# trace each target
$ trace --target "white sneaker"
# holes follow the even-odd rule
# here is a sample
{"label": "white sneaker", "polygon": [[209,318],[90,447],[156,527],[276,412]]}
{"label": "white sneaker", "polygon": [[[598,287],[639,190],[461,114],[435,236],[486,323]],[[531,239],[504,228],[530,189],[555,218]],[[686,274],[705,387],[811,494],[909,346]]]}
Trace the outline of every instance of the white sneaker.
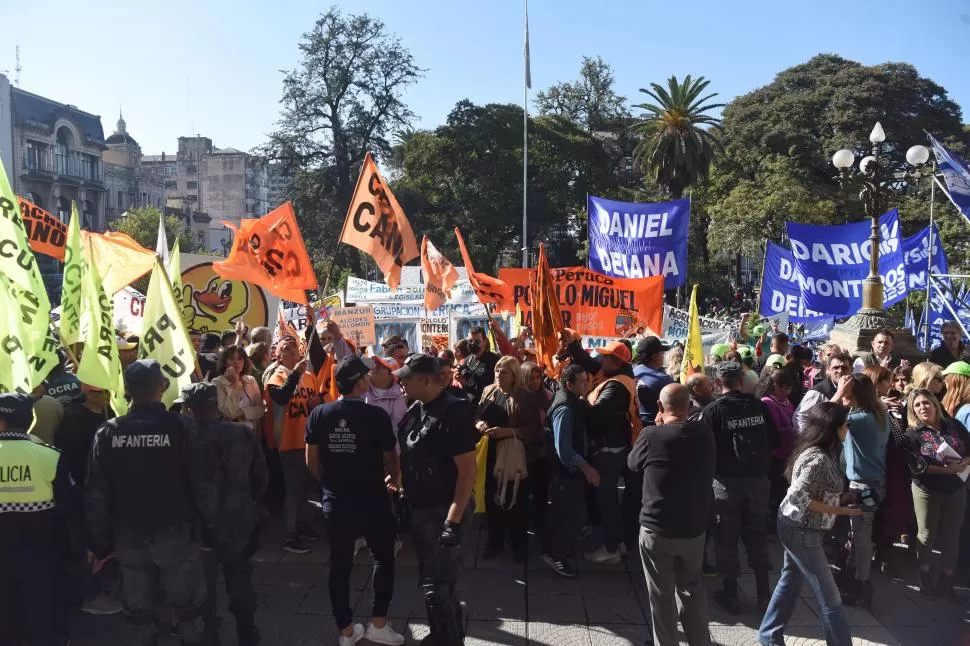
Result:
{"label": "white sneaker", "polygon": [[354,556],[356,559],[357,553],[358,555],[359,550],[366,546],[366,540],[363,538],[358,538],[355,540],[354,551]]}
{"label": "white sneaker", "polygon": [[395,537],[394,550],[394,555],[396,559],[398,555],[403,546],[403,545],[399,537]]}
{"label": "white sneaker", "polygon": [[620,564],[621,560],[619,552],[608,552],[605,548],[605,546],[600,546],[596,551],[585,554],[585,559],[590,562],[594,563],[615,565]]}
{"label": "white sneaker", "polygon": [[339,638],[339,646],[353,646],[359,642],[360,640],[364,638],[364,628],[362,624],[356,623],[358,624],[353,624],[353,632],[351,636],[345,636],[341,635]]}
{"label": "white sneaker", "polygon": [[375,627],[372,623],[368,623],[364,638],[371,642],[378,644],[382,644],[392,646],[401,646],[406,642],[405,637],[394,630],[389,623],[385,623],[384,627],[379,629]]}

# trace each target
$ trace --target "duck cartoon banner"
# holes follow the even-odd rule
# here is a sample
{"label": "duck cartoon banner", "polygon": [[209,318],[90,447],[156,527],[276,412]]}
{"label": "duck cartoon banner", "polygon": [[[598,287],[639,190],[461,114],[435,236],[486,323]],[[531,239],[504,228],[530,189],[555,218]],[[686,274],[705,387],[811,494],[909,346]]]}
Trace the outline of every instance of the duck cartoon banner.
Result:
{"label": "duck cartoon banner", "polygon": [[182,291],[175,296],[181,308],[182,318],[188,329],[203,332],[221,332],[233,329],[240,319],[251,328],[261,326],[274,326],[276,321],[270,319],[270,312],[274,317],[280,300],[262,287],[246,281],[225,278],[214,272],[213,263],[220,261],[220,257],[181,253]]}

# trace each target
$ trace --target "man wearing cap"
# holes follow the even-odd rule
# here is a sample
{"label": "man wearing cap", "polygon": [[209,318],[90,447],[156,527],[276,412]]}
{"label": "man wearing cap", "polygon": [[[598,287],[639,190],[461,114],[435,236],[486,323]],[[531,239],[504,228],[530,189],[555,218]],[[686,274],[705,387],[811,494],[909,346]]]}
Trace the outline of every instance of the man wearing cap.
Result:
{"label": "man wearing cap", "polygon": [[320,401],[318,383],[314,375],[307,370],[308,362],[301,354],[298,341],[292,337],[285,337],[279,341],[277,348],[278,365],[266,382],[265,391],[268,404],[271,410],[272,441],[278,449],[285,485],[283,512],[284,538],[282,549],[290,553],[305,554],[311,551],[305,540],[318,540],[320,535],[310,528],[311,519],[315,516],[315,508],[308,502],[307,495],[311,477],[305,462],[305,428],[310,412]]}
{"label": "man wearing cap", "polygon": [[181,403],[183,412],[194,419],[197,424],[208,464],[215,474],[220,495],[216,527],[218,538],[216,549],[203,552],[203,558],[207,587],[207,596],[203,613],[209,638],[214,645],[218,640],[217,596],[216,585],[218,570],[221,563],[230,610],[235,617],[238,646],[254,646],[259,643],[259,633],[255,624],[257,597],[252,581],[253,568],[250,559],[257,549],[259,516],[257,502],[268,486],[267,466],[261,446],[252,428],[243,424],[221,420],[218,407],[218,387],[213,383],[201,382],[184,386],[177,402]]}
{"label": "man wearing cap", "polygon": [[778,332],[772,335],[770,342],[770,348],[769,352],[764,352],[755,360],[755,369],[760,375],[763,371],[766,363],[769,357],[776,354],[785,357],[789,351],[789,338],[787,334]]}
{"label": "man wearing cap", "polygon": [[409,353],[407,341],[398,335],[394,335],[385,340],[381,343],[384,356],[394,361],[400,366]]}
{"label": "man wearing cap", "polygon": [[[396,521],[392,512],[385,475],[394,490],[400,481],[400,461],[395,448],[396,442],[390,418],[382,408],[366,403],[364,397],[371,389],[370,374],[374,364],[368,359],[349,356],[340,360],[335,369],[335,380],[341,399],[315,408],[306,424],[306,464],[322,485],[322,510],[328,521],[330,548],[329,590],[333,613],[340,633],[340,646],[350,646],[363,638],[378,644],[401,645],[406,640],[386,622],[394,581],[394,543],[396,535]],[[354,624],[349,591],[355,541],[360,536],[364,536],[372,554],[374,595],[371,620],[366,629],[360,624]]]}
{"label": "man wearing cap", "polygon": [[66,370],[67,355],[63,350],[58,350],[58,362],[50,372],[45,380],[44,384],[46,393],[55,399],[64,407],[77,400],[81,399],[81,384],[78,378]]}
{"label": "man wearing cap", "polygon": [[663,387],[674,382],[665,369],[665,359],[664,354],[671,348],[654,335],[639,339],[636,346],[636,364],[633,368],[633,373],[637,381],[637,397],[640,417],[644,426],[653,425],[658,409],[659,394]]}
{"label": "man wearing cap", "polygon": [[370,388],[363,398],[366,403],[376,406],[382,409],[389,415],[393,429],[396,429],[408,409],[402,389],[391,372],[401,366],[394,360],[380,357],[373,357],[373,366],[370,371]]}
{"label": "man wearing cap", "polygon": [[216,333],[210,332],[203,335],[201,350],[198,355],[198,360],[201,374],[204,380],[211,375],[215,377],[217,368],[219,356],[221,349],[222,339],[220,335]]}
{"label": "man wearing cap", "polygon": [[765,514],[768,507],[769,484],[767,479],[770,451],[779,445],[778,433],[764,404],[753,395],[741,393],[742,374],[740,365],[734,362],[722,362],[716,365],[723,394],[703,409],[700,418],[714,430],[717,452],[717,463],[713,485],[717,518],[716,547],[717,567],[722,576],[723,589],[715,593],[715,599],[733,615],[740,611],[737,584],[739,573],[738,538],[744,542],[749,565],[755,574],[758,606],[766,609],[771,593],[768,580],[769,561],[767,551]]}
{"label": "man wearing cap", "polygon": [[411,529],[419,562],[420,580],[431,630],[430,643],[436,646],[453,646],[463,643],[464,633],[456,587],[460,577],[461,541],[471,522],[473,513],[472,492],[477,472],[475,454],[477,435],[469,402],[446,393],[440,377],[441,363],[437,358],[423,353],[409,356],[401,368],[395,371],[407,397],[414,400],[398,430],[404,490],[411,510]]}
{"label": "man wearing cap", "polygon": [[64,627],[57,614],[57,573],[66,533],[65,520],[76,521],[77,517],[71,478],[66,463],[57,450],[39,442],[26,432],[33,422],[33,402],[30,396],[18,393],[1,393],[0,398],[0,644],[14,644],[24,640],[32,646],[52,646],[65,643],[66,634],[58,634]]}
{"label": "man wearing cap", "polygon": [[124,372],[125,384],[132,403],[128,414],[106,422],[96,434],[92,448],[85,491],[85,515],[91,550],[100,562],[114,550],[122,573],[123,597],[130,623],[135,627],[132,644],[154,644],[157,635],[156,612],[162,605],[155,592],[160,588],[177,619],[183,644],[205,644],[204,623],[199,615],[207,594],[199,541],[200,529],[203,543],[212,548],[217,544],[218,490],[194,420],[167,410],[161,399],[169,384],[155,359],[135,360]]}
{"label": "man wearing cap", "polygon": [[459,371],[457,379],[463,386],[471,402],[477,404],[485,388],[494,383],[495,379],[494,369],[501,356],[491,351],[486,330],[479,326],[469,329],[467,340],[470,354],[465,360],[463,369]]}

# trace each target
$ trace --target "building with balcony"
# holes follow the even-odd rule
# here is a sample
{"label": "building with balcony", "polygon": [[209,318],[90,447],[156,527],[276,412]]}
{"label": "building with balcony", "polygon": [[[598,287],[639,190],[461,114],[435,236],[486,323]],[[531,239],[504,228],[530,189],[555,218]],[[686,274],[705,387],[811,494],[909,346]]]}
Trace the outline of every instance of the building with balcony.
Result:
{"label": "building with balcony", "polygon": [[165,207],[165,180],[159,169],[143,166],[141,149],[137,141],[127,132],[125,120],[119,115],[116,130],[106,141],[106,148],[102,155],[104,173],[106,212],[107,221],[112,221],[122,216],[129,208],[144,207],[153,207],[163,211]]}
{"label": "building with balcony", "polygon": [[10,93],[13,168],[10,172],[14,191],[68,223],[70,217],[72,201],[76,203],[83,228],[95,231],[103,231],[105,227],[105,187],[101,155],[106,148],[100,117],[81,110],[74,106],[60,103],[11,86]]}

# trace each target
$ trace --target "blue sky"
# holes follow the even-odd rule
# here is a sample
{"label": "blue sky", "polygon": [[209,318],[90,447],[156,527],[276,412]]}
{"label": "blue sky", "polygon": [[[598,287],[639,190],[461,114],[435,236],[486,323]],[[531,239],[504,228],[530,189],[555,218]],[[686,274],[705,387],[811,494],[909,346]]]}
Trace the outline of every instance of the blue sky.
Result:
{"label": "blue sky", "polygon": [[[295,0],[210,0],[155,2],[120,2],[116,0],[0,0],[0,23],[7,27],[0,51],[0,68],[13,77],[15,43],[21,45],[22,88],[100,115],[107,135],[114,130],[119,107],[144,153],[175,152],[177,137],[195,132],[211,137],[216,145],[248,149],[262,142],[277,118],[281,71],[296,66],[298,39],[329,4]],[[533,91],[577,76],[582,55],[600,55],[615,68],[618,92],[638,102],[639,88],[674,74],[705,75],[724,101],[770,82],[778,72],[824,51],[869,64],[904,60],[944,87],[965,110],[964,122],[970,122],[970,0],[863,0],[654,2],[647,0],[531,0],[530,11]],[[405,97],[425,128],[438,125],[462,97],[478,102],[522,102],[522,1],[516,0],[347,0],[335,3],[346,12],[368,12],[381,18],[412,52],[427,74]]]}

